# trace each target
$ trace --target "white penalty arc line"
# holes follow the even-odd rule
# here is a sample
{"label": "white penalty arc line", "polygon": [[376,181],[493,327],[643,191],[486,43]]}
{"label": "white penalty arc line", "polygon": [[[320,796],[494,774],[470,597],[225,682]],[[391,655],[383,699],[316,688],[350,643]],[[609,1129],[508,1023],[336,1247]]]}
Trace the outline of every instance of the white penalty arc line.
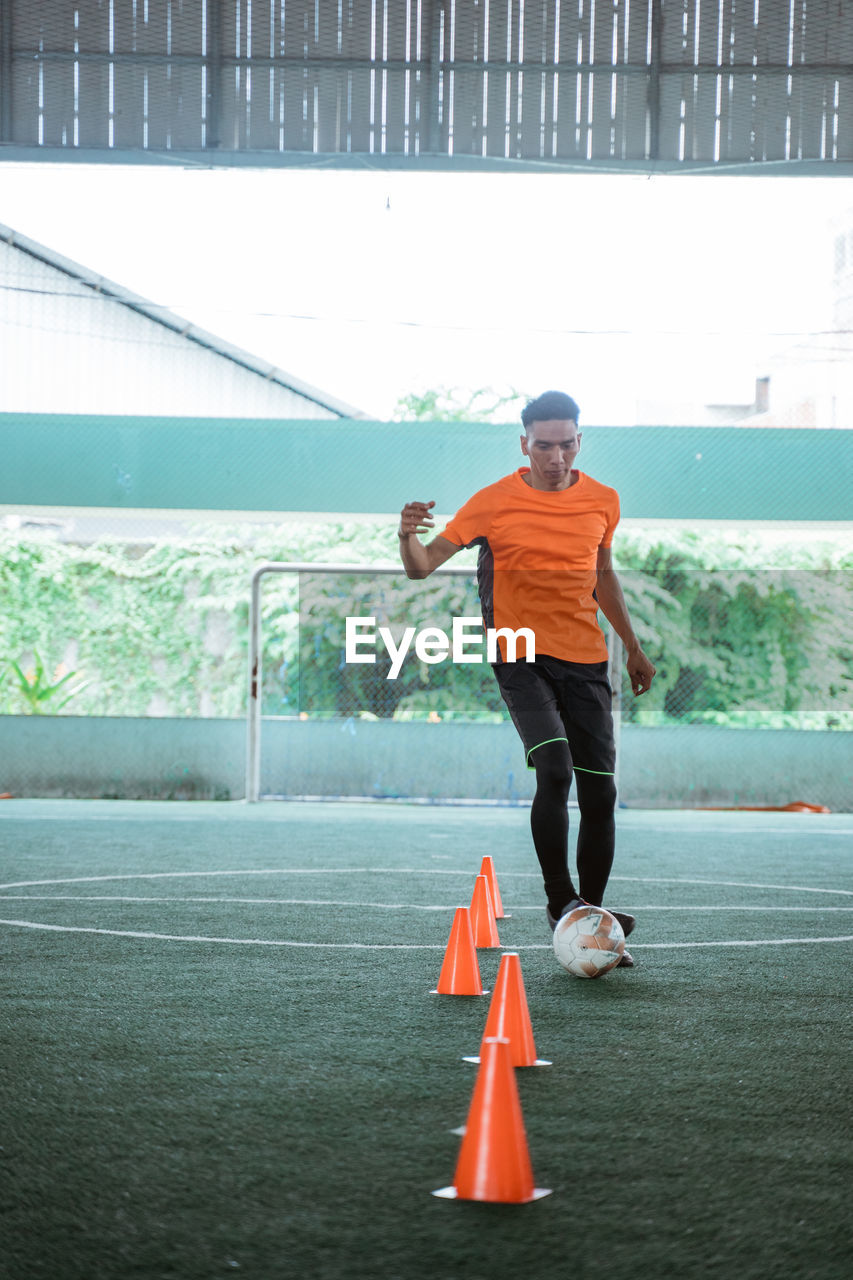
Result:
{"label": "white penalty arc line", "polygon": [[65,933],[78,933],[147,940],[288,948],[351,950],[439,951],[446,949],[443,944],[377,944],[308,942],[284,940],[244,939],[197,935],[174,935],[143,931],[115,930],[87,927],[63,926],[29,921],[0,919],[0,925],[36,930]]}
{"label": "white penalty arc line", "polygon": [[[0,894],[0,902],[59,902],[184,905],[189,904],[254,905],[324,907],[393,910],[432,912],[453,911],[458,904],[437,904],[391,903],[364,901],[213,896],[156,896],[49,894]],[[827,910],[853,911],[853,907],[832,908],[815,907],[814,911]],[[542,911],[541,907],[524,906],[513,908],[517,910]]]}
{"label": "white penalty arc line", "polygon": [[[823,824],[823,818],[845,819],[848,815],[844,812],[827,815],[755,810],[756,825],[727,825],[726,820],[747,819],[748,810],[718,810],[720,825],[705,821],[710,811],[699,809],[670,810],[674,820],[672,824],[633,822],[648,810],[617,811],[617,820],[625,831],[635,833],[683,834],[687,836],[756,835],[814,836],[816,826],[821,825],[820,838],[853,836],[853,828]],[[25,824],[36,822],[64,822],[173,825],[211,822],[223,827],[225,814],[200,814],[171,812],[167,814],[135,813],[130,814],[88,813],[68,810],[27,814],[17,811],[14,806],[26,801],[22,798],[0,806],[0,821]],[[530,799],[514,803],[464,801],[446,806],[429,800],[426,805],[413,799],[388,800],[352,797],[329,801],[327,796],[295,801],[298,805],[311,804],[328,812],[331,805],[340,810],[346,805],[363,811],[369,806],[389,812],[398,805],[402,808],[409,805],[422,811],[428,808],[444,813],[464,814],[471,808],[476,808],[478,816],[488,808],[510,817],[530,810]],[[250,817],[249,809],[243,809],[239,815],[233,812],[227,816],[238,821]],[[285,818],[284,814],[270,812],[271,825]],[[277,803],[283,806],[290,802],[269,800],[263,805]],[[577,802],[570,801],[570,810],[577,812]],[[447,838],[443,832],[433,838]],[[166,806],[176,802],[159,802]],[[769,821],[770,825],[757,825]]]}
{"label": "white penalty arc line", "polygon": [[[198,904],[211,905],[259,905],[321,907],[430,912],[452,912],[459,904],[390,903],[360,900],[340,900],[215,896],[181,896],[49,894],[0,894],[0,902],[37,902],[104,903],[174,905]],[[853,912],[853,905],[827,905],[822,903],[808,906],[727,904],[632,904],[633,912],[684,912],[707,913],[711,912],[788,914],[805,913],[816,914]],[[512,912],[540,913],[543,909],[541,905],[512,903]]]}
{"label": "white penalty arc line", "polygon": [[[148,873],[129,873],[73,877],[1,883],[0,890],[59,885],[141,880],[151,880],[185,878],[302,875],[340,876],[353,874],[470,876],[473,870],[453,870],[428,867],[416,868],[343,867],[339,868],[283,868],[216,870]],[[853,896],[853,890],[761,882],[722,881],[712,879],[612,876],[609,882],[616,883],[691,885],[766,889],[802,893]],[[498,879],[539,879],[536,872],[501,872]]]}
{"label": "white penalty arc line", "polygon": [[[28,887],[137,880],[154,880],[184,878],[249,877],[256,876],[301,876],[312,875],[335,876],[371,874],[390,875],[423,875],[470,876],[474,871],[431,868],[388,868],[347,866],[335,868],[274,868],[160,872],[156,873],[128,873],[60,878],[2,883],[0,890]],[[506,878],[538,878],[532,873],[505,873]]]}
{"label": "white penalty arc line", "polygon": [[611,876],[608,883],[618,882],[648,884],[678,884],[703,886],[769,889],[792,892],[830,894],[853,896],[853,890],[773,883],[730,881],[701,878],[673,878],[617,876]]}
{"label": "white penalty arc line", "polygon": [[[243,939],[197,935],[173,935],[142,931],[113,930],[88,927],[55,925],[29,921],[0,919],[0,925],[33,930],[63,933],[76,933],[146,940],[307,949],[419,951],[445,951],[444,944],[377,944],[306,942],[283,940]],[[829,937],[792,938],[759,940],[701,941],[692,942],[631,944],[633,949],[696,949],[704,947],[761,947],[853,942],[853,934]],[[516,951],[552,950],[551,944],[533,944],[502,949]]]}
{"label": "white penalty arc line", "polygon": [[631,944],[633,949],[688,949],[706,947],[749,947],[803,945],[830,943],[840,943],[853,941],[853,935],[842,935],[833,937],[791,938],[764,940],[697,941],[693,942]]}

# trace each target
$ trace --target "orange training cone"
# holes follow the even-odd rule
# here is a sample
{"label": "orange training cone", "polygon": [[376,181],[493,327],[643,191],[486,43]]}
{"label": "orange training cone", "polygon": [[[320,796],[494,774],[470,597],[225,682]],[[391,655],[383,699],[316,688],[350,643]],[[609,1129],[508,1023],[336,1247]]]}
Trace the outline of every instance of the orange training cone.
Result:
{"label": "orange training cone", "polygon": [[456,911],[437,987],[432,993],[456,995],[486,995],[482,985],[468,908],[460,907]]}
{"label": "orange training cone", "polygon": [[[552,1065],[548,1060],[538,1060],[518,953],[507,952],[502,956],[483,1035],[483,1042],[490,1037],[507,1038],[510,1042],[510,1055],[513,1067],[526,1067]],[[465,1061],[477,1063],[481,1061],[481,1057],[465,1057]]]}
{"label": "orange training cone", "polygon": [[489,887],[496,920],[509,918],[503,909],[493,858],[487,855],[483,857],[479,874],[486,876],[489,882]]}
{"label": "orange training cone", "polygon": [[477,875],[470,908],[471,921],[475,946],[479,948],[496,948],[501,946],[498,934],[492,902],[486,875]]}
{"label": "orange training cone", "polygon": [[436,1197],[506,1203],[526,1203],[548,1194],[548,1190],[535,1187],[526,1136],[508,1039],[491,1037],[483,1041],[483,1058],[470,1104],[465,1135],[461,1144],[452,1186],[433,1192]]}

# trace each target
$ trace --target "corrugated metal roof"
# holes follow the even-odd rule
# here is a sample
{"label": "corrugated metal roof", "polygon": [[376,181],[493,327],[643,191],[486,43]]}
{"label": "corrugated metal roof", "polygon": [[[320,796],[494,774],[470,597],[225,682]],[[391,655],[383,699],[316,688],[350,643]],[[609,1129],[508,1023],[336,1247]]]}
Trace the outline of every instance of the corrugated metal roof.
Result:
{"label": "corrugated metal roof", "polygon": [[2,0],[5,19],[0,26],[0,144],[61,151],[72,160],[87,148],[110,160],[116,153],[200,154],[234,162],[293,163],[288,157],[325,156],[332,163],[351,163],[356,156],[405,159],[428,168],[438,158],[465,168],[491,164],[563,167],[632,163],[640,167],[818,162],[827,166],[853,160],[853,5],[835,0],[746,0],[572,0],[348,0],[347,4],[306,0],[190,0],[168,5],[96,0]]}

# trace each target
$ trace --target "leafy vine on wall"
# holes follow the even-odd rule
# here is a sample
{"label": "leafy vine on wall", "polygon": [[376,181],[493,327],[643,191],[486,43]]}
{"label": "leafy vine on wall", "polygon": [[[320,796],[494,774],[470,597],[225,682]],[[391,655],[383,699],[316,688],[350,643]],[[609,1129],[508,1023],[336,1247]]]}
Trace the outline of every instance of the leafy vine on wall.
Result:
{"label": "leafy vine on wall", "polygon": [[[249,581],[254,567],[264,560],[334,560],[369,564],[397,559],[394,523],[288,524],[239,528],[201,527],[191,536],[137,544],[110,538],[84,547],[46,535],[0,531],[0,714],[242,716],[245,712]],[[706,723],[853,729],[853,550],[827,544],[773,548],[772,568],[755,568],[767,559],[757,538],[727,539],[687,532],[620,532],[616,548],[618,568],[634,623],[659,671],[652,691],[640,701],[624,698],[624,719],[644,724]],[[462,668],[448,662],[428,666],[410,655],[395,682],[387,681],[382,664],[349,666],[343,662],[343,625],[347,614],[368,612],[400,627],[408,609],[435,620],[477,612],[476,591],[467,579],[439,578],[410,584],[401,578],[357,577],[268,577],[263,590],[264,709],[267,714],[393,716],[397,718],[500,719],[504,714],[487,666]],[[56,696],[37,692],[61,684]]]}

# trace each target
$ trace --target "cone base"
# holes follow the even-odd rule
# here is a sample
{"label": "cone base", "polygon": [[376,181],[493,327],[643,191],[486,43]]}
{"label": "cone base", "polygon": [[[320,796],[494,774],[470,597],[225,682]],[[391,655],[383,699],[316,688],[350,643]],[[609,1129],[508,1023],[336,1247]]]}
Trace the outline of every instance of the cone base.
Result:
{"label": "cone base", "polygon": [[[553,1193],[551,1189],[535,1188],[531,1196],[521,1200],[504,1201],[488,1200],[479,1201],[485,1203],[504,1203],[508,1204],[529,1203],[540,1199]],[[433,1191],[431,1194],[436,1197],[453,1200],[461,1199],[455,1186],[449,1186]]]}
{"label": "cone base", "polygon": [[[528,1066],[537,1067],[541,1067],[553,1065],[552,1061],[546,1060],[536,1059],[533,1063],[525,1064],[521,1067],[516,1069],[523,1069]],[[481,1061],[480,1056],[463,1056],[462,1061],[473,1064],[479,1065]]]}
{"label": "cone base", "polygon": [[485,989],[479,993],[456,993],[440,992],[437,988],[429,990],[429,994],[458,995],[462,994],[468,998],[478,998],[479,996],[490,995],[490,989]]}

